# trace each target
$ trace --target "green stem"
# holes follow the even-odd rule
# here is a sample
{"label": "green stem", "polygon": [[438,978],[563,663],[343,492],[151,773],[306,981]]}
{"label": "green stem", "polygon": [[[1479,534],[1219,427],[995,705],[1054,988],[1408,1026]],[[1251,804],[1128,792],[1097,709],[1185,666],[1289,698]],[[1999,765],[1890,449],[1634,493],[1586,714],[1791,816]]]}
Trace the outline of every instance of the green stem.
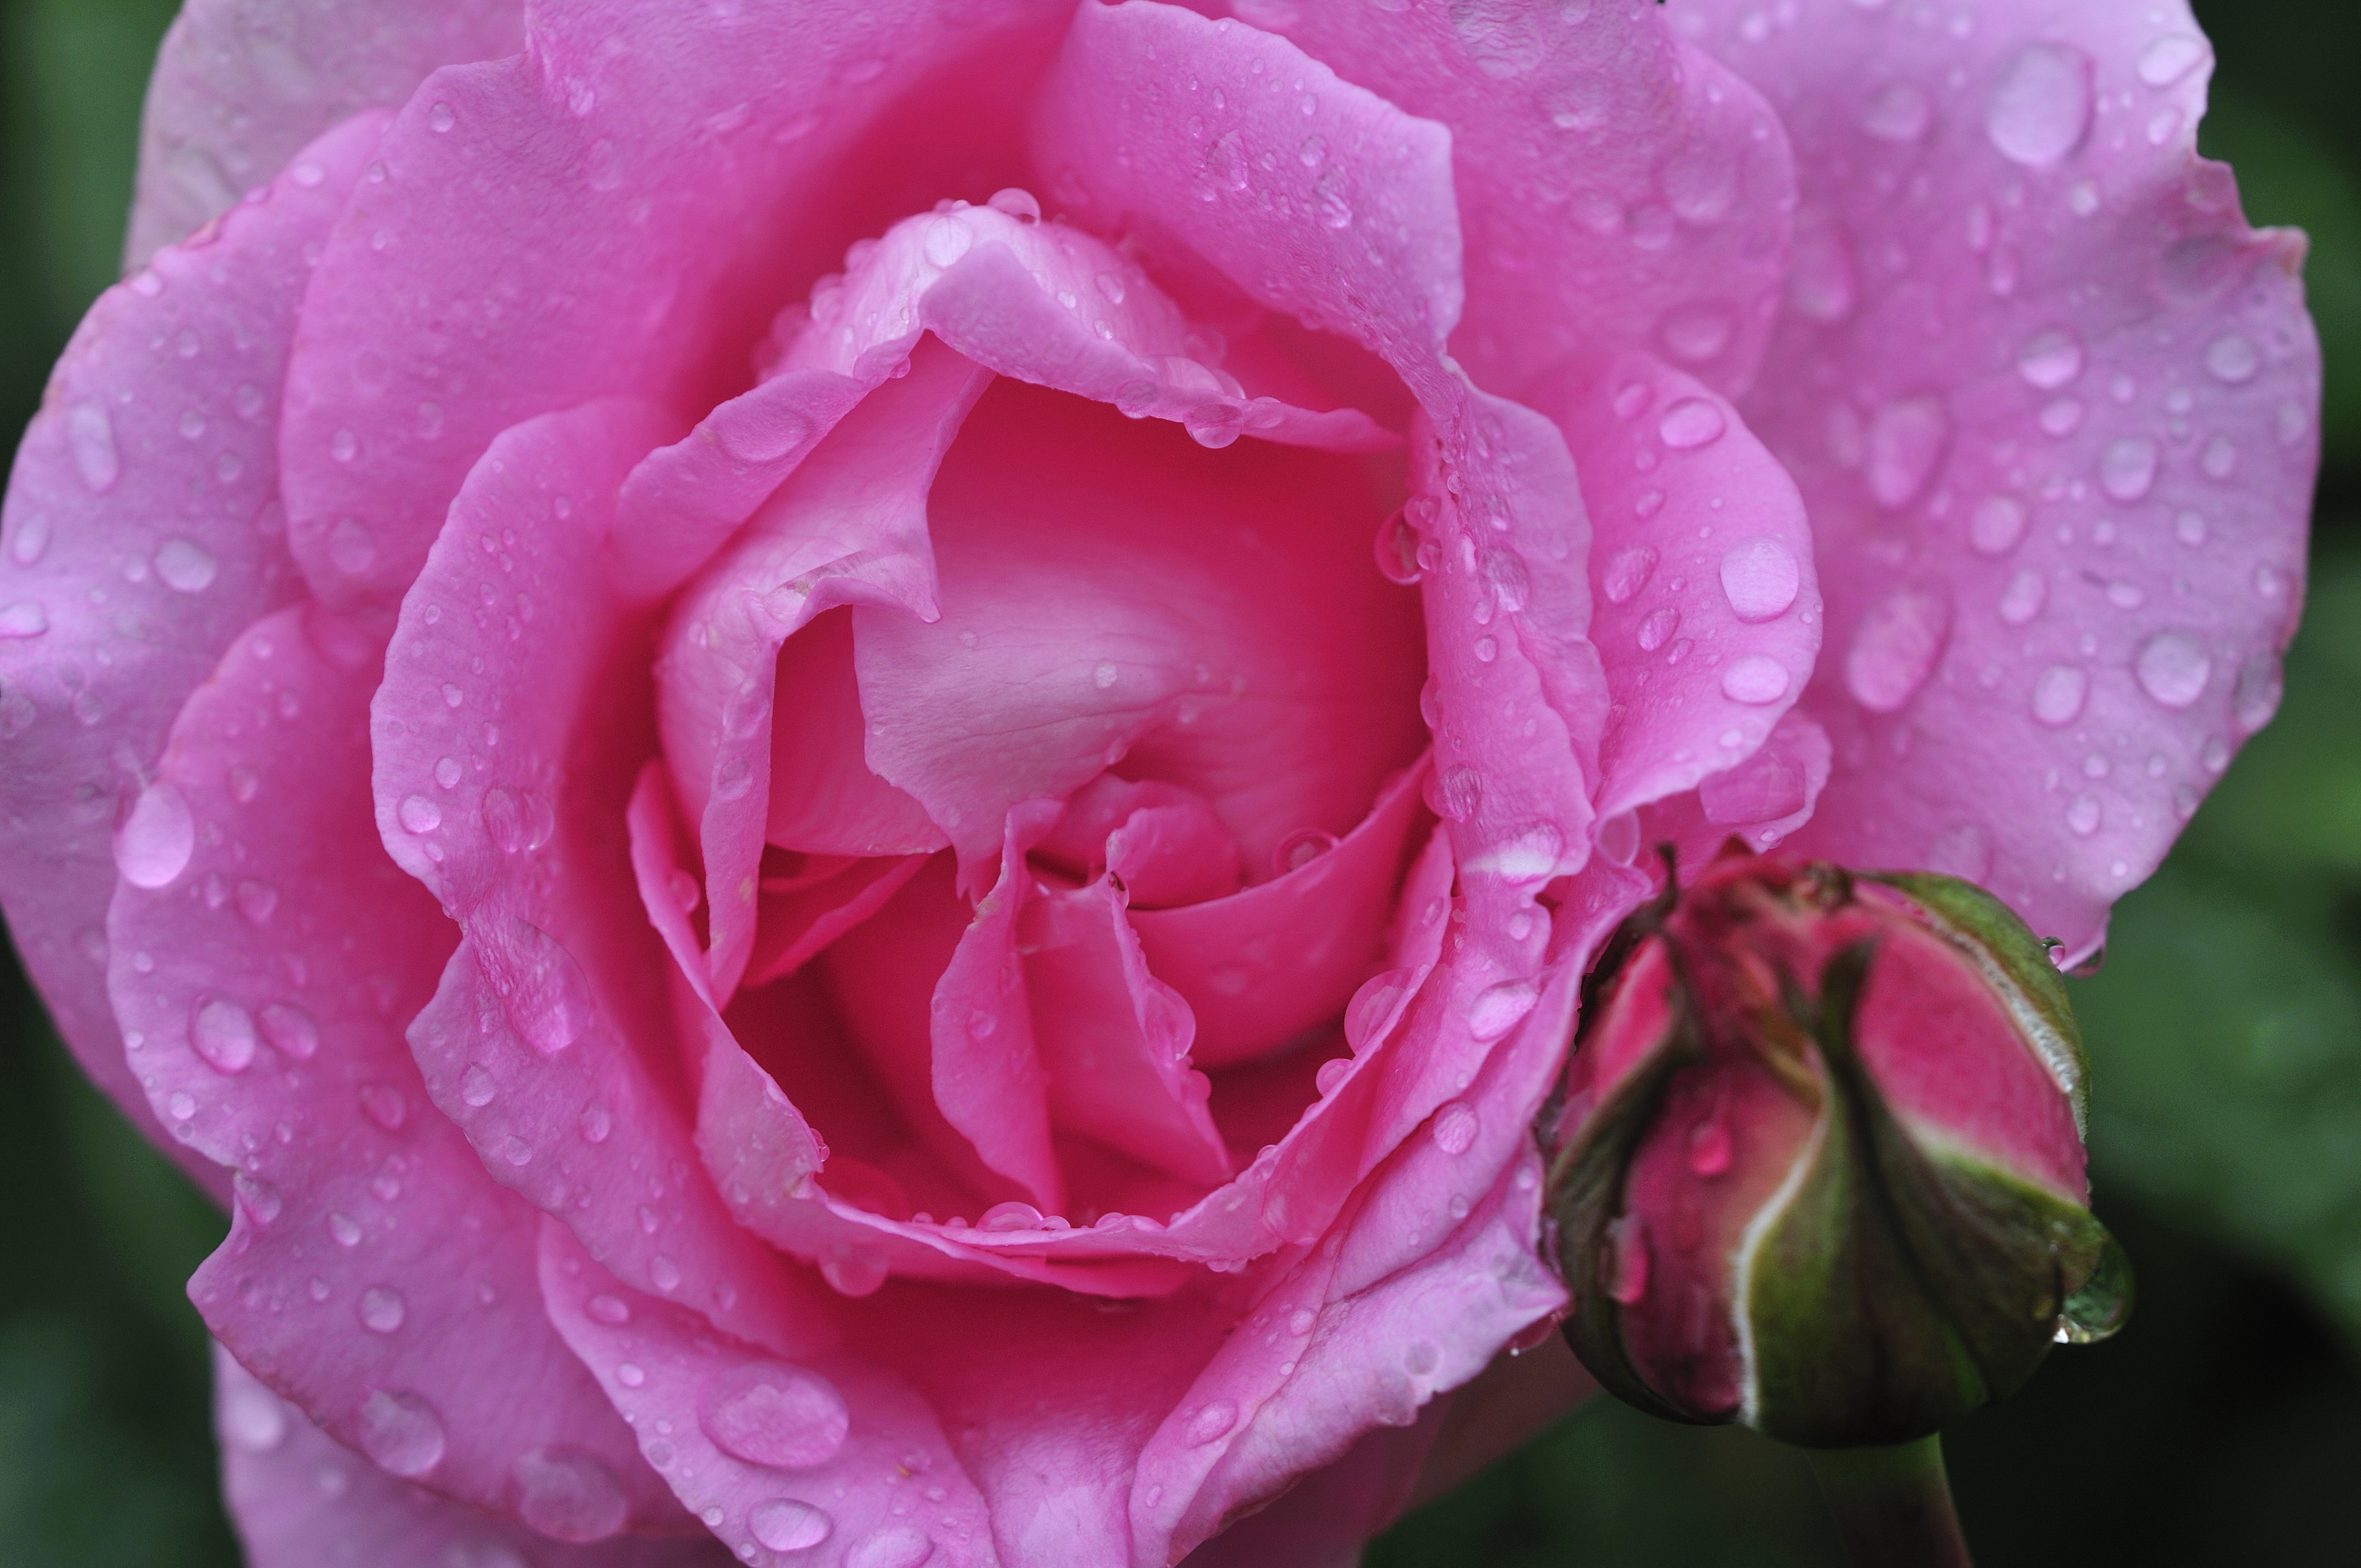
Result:
{"label": "green stem", "polygon": [[1852,1568],[1973,1568],[1954,1510],[1936,1435],[1891,1446],[1806,1450],[1835,1519]]}

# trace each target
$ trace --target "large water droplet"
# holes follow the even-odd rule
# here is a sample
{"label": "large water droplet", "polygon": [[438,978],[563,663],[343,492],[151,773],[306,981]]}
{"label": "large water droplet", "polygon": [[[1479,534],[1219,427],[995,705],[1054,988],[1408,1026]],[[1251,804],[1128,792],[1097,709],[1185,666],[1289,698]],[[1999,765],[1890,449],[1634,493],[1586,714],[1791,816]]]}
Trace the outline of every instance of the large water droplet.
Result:
{"label": "large water droplet", "polygon": [[2207,349],[2204,361],[2208,372],[2217,379],[2231,385],[2242,384],[2251,379],[2260,368],[2260,356],[2251,341],[2242,335],[2233,333],[2216,339]]}
{"label": "large water droplet", "polygon": [[748,1514],[749,1530],[760,1544],[774,1552],[803,1551],[824,1542],[833,1531],[833,1521],[829,1515],[818,1508],[789,1498],[775,1498],[755,1505]]}
{"label": "large water droplet", "polygon": [[2032,713],[2037,721],[2048,727],[2061,727],[2072,721],[2081,711],[2087,696],[2089,680],[2086,671],[2077,666],[2052,664],[2043,669],[2036,678],[2032,696]]}
{"label": "large water droplet", "polygon": [[115,841],[115,859],[119,872],[131,886],[155,890],[170,884],[182,873],[193,853],[195,831],[192,815],[183,796],[171,783],[160,780],[148,785],[139,795]]}
{"label": "large water droplet", "polygon": [[1480,1043],[1488,1043],[1506,1036],[1537,1003],[1540,992],[1532,982],[1521,981],[1499,983],[1478,993],[1470,1006],[1466,1022],[1471,1038]]}
{"label": "large water droplet", "polygon": [[1608,561],[1601,581],[1602,592],[1610,603],[1620,604],[1628,602],[1641,592],[1651,576],[1658,559],[1658,554],[1653,547],[1636,543],[1620,550]]}
{"label": "large water droplet", "polygon": [[191,1026],[191,1041],[197,1053],[216,1070],[231,1074],[243,1072],[253,1061],[258,1043],[255,1021],[248,1010],[227,998],[209,998],[196,1009]]}
{"label": "large water droplet", "polygon": [[2069,45],[2044,41],[2025,46],[2002,71],[1988,104],[1984,128],[1993,147],[2012,161],[2033,169],[2054,164],[2072,151],[2085,136],[2093,108],[2092,60],[2082,51]]}
{"label": "large water droplet", "polygon": [[401,827],[412,835],[423,835],[435,830],[441,826],[442,815],[440,807],[434,800],[420,795],[409,795],[401,801],[397,809],[397,817]]}
{"label": "large water droplet", "polygon": [[2066,1299],[2056,1332],[2057,1343],[2076,1344],[2095,1343],[2115,1334],[2129,1318],[2136,1294],[2134,1277],[2126,1252],[2109,1235],[2093,1273]]}
{"label": "large water droplet", "polygon": [[1951,605],[1946,593],[1929,586],[1897,588],[1874,606],[1857,626],[1845,660],[1844,674],[1848,690],[1863,707],[1877,713],[1894,713],[1907,704],[1927,679],[1944,645],[1949,627]]}
{"label": "large water droplet", "polygon": [[1894,82],[1872,93],[1863,103],[1857,119],[1862,130],[1873,138],[1901,144],[1915,142],[1924,136],[1932,122],[1933,107],[1924,92],[1910,82]]}
{"label": "large water droplet", "polygon": [[1608,1260],[1608,1294],[1620,1305],[1631,1306],[1641,1300],[1646,1294],[1651,1270],[1649,1237],[1643,1221],[1636,1214],[1627,1213],[1609,1223],[1606,1242],[1609,1254]]}
{"label": "large water droplet", "polygon": [[555,834],[555,820],[553,807],[537,791],[496,786],[485,793],[481,812],[488,833],[503,851],[511,853],[538,850]]}
{"label": "large water droplet", "polygon": [[1679,451],[1703,447],[1720,438],[1727,427],[1726,416],[1716,403],[1701,398],[1687,398],[1677,401],[1665,411],[1658,424],[1658,435],[1666,446]]}
{"label": "large water droplet", "polygon": [[2155,442],[2143,438],[2124,438],[2111,443],[2103,452],[2099,468],[2100,486],[2111,498],[2123,502],[2134,502],[2145,497],[2152,486],[2157,472],[2158,450]]}
{"label": "large water droplet", "polygon": [[588,983],[576,959],[554,937],[527,922],[519,921],[479,945],[478,952],[516,1029],[536,1050],[552,1055],[574,1044],[585,1031],[594,1012]]}
{"label": "large water droplet", "polygon": [[218,561],[210,552],[194,542],[184,538],[172,538],[159,546],[155,558],[156,574],[170,587],[181,593],[195,593],[203,590],[214,581],[218,573]]}
{"label": "large water droplet", "polygon": [[2169,630],[2154,634],[2144,643],[2136,658],[2135,668],[2139,684],[2151,698],[2165,707],[2180,710],[2191,705],[2204,693],[2211,673],[2211,659],[2200,639],[2186,631]]}
{"label": "large water droplet", "polygon": [[269,1003],[260,1010],[259,1019],[263,1036],[275,1050],[295,1061],[308,1060],[316,1053],[320,1041],[318,1026],[311,1015],[301,1007],[284,1003]]}
{"label": "large water droplet", "polygon": [[563,1541],[581,1543],[605,1540],[621,1530],[629,1512],[629,1500],[612,1471],[597,1456],[569,1446],[553,1445],[530,1451],[518,1458],[511,1469],[518,1489],[518,1513],[526,1523],[544,1534]]}
{"label": "large water droplet", "polygon": [[2178,81],[2211,57],[2211,48],[2204,39],[2186,34],[2169,34],[2154,39],[2143,51],[2136,65],[2140,81],[2151,87],[2165,87]]}
{"label": "large water droplet", "polygon": [[924,1532],[906,1526],[890,1525],[869,1535],[848,1551],[843,1560],[843,1568],[918,1568],[933,1555],[933,1542]]}
{"label": "large water droplet", "polygon": [[224,1437],[233,1447],[249,1453],[268,1453],[280,1446],[291,1428],[285,1407],[273,1393],[258,1383],[239,1377],[236,1381],[224,1380],[219,1388],[219,1417]]}
{"label": "large water droplet", "polygon": [[1229,1399],[1215,1399],[1204,1405],[1184,1420],[1184,1437],[1192,1445],[1201,1445],[1213,1442],[1229,1432],[1235,1425],[1239,1413],[1237,1405]]}
{"label": "large water droplet", "polygon": [[1344,183],[1339,170],[1332,169],[1321,175],[1314,188],[1315,205],[1320,223],[1330,230],[1343,230],[1353,223],[1353,210],[1344,192]]}
{"label": "large water droplet", "polygon": [[2283,682],[2279,658],[2265,652],[2250,658],[2241,669],[2234,693],[2233,711],[2241,728],[2250,733],[2268,723],[2276,713],[2281,700]]}
{"label": "large water droplet", "polygon": [[1788,692],[1791,677],[1784,665],[1768,655],[1750,654],[1733,661],[1723,672],[1720,689],[1730,699],[1753,706],[1776,702]]}
{"label": "large water droplet", "polygon": [[2016,572],[2004,588],[1997,608],[2000,618],[2009,625],[2023,625],[2037,616],[2047,600],[2047,579],[2038,573],[2028,568]]}
{"label": "large water droplet", "polygon": [[1660,648],[1670,639],[1679,623],[1679,610],[1667,605],[1651,612],[1642,622],[1635,633],[1635,641],[1642,651],[1653,652]]}
{"label": "large water droplet", "polygon": [[0,609],[0,639],[27,639],[41,635],[49,630],[49,622],[45,607],[38,601],[25,600],[9,604]]}
{"label": "large water droplet", "polygon": [[1477,1113],[1464,1102],[1455,1100],[1447,1102],[1436,1111],[1432,1124],[1432,1136],[1437,1147],[1446,1154],[1456,1156],[1465,1153],[1473,1144],[1481,1126]]}
{"label": "large water droplet", "polygon": [[363,1293],[358,1307],[358,1315],[364,1327],[378,1334],[390,1334],[398,1331],[406,1320],[406,1301],[400,1292],[389,1287],[371,1287]]}
{"label": "large water droplet", "polygon": [[1482,781],[1476,770],[1464,764],[1455,764],[1443,770],[1438,775],[1435,806],[1438,814],[1452,821],[1466,821],[1472,816],[1481,798]]}
{"label": "large water droplet", "polygon": [[850,1429],[849,1408],[834,1386],[817,1373],[780,1362],[761,1361],[747,1364],[716,1376],[704,1387],[697,1405],[701,1430],[723,1451],[748,1463],[783,1470],[808,1468],[827,1463],[842,1448]]}
{"label": "large water droplet", "polygon": [[85,402],[73,405],[65,413],[67,444],[80,477],[91,491],[103,494],[112,489],[120,478],[121,469],[113,425],[105,409],[97,403]]}
{"label": "large water droplet", "polygon": [[1415,528],[1411,524],[1403,509],[1398,509],[1379,524],[1374,542],[1374,555],[1379,572],[1388,581],[1407,587],[1418,583],[1423,575],[1416,555],[1420,541]]}
{"label": "large water droplet", "polygon": [[2062,328],[2045,331],[2026,341],[2019,350],[2016,366],[2023,379],[2040,390],[2056,390],[2071,383],[2081,372],[2086,359],[2082,345],[2071,332]]}
{"label": "large water droplet", "polygon": [[1989,496],[1978,503],[1970,517],[1970,543],[1978,552],[1989,555],[2001,555],[2014,548],[2023,536],[2028,519],[2026,509],[2015,499],[2004,496]]}
{"label": "large water droplet", "polygon": [[430,1402],[415,1393],[380,1389],[370,1392],[360,1408],[358,1439],[364,1453],[388,1473],[412,1480],[430,1473],[440,1462],[446,1452],[446,1435],[439,1413]]}
{"label": "large water droplet", "polygon": [[1725,553],[1719,566],[1720,584],[1733,611],[1742,622],[1768,621],[1784,613],[1793,603],[1800,587],[1801,573],[1795,555],[1783,541],[1766,536],[1757,536],[1741,541]]}
{"label": "large water droplet", "polygon": [[1896,400],[1878,409],[1867,430],[1865,475],[1872,493],[1882,505],[1895,510],[1908,503],[1927,483],[1945,452],[1949,433],[1949,414],[1942,400],[1932,395]]}
{"label": "large water droplet", "polygon": [[2078,836],[2087,837],[2095,832],[2101,824],[2103,817],[2103,805],[2096,796],[2088,793],[2076,795],[2067,807],[2066,819],[2070,829]]}

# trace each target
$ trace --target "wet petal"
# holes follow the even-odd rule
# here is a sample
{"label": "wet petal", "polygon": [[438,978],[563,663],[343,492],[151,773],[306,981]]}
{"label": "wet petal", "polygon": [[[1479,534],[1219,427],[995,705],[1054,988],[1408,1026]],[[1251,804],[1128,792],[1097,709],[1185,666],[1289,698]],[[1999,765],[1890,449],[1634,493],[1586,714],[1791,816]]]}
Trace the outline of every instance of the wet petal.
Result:
{"label": "wet petal", "polygon": [[[2270,714],[2279,653],[2294,624],[2317,444],[2318,352],[2297,279],[2301,236],[2246,226],[2228,171],[2193,153],[2209,53],[2184,7],[1982,7],[1968,38],[1919,29],[1900,12],[1828,7],[1811,27],[1746,25],[1752,8],[1717,0],[1673,18],[1768,94],[1789,126],[1824,270],[1841,260],[1848,288],[1829,292],[1800,270],[1747,419],[1800,483],[1814,519],[1830,650],[1806,705],[1836,746],[1828,793],[1796,848],[1857,863],[1927,867],[1983,882],[2078,957],[2096,945],[2108,905],[2149,872],[2243,738]],[[1910,137],[1881,137],[1863,100],[1888,91],[1916,96]]]}

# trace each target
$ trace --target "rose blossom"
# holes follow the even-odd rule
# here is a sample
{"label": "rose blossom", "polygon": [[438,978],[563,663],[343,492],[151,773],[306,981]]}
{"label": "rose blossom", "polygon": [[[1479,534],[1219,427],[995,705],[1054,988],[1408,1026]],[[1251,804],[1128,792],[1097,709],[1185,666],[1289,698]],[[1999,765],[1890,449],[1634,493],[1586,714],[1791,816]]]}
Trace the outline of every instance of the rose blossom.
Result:
{"label": "rose blossom", "polygon": [[229,1490],[255,1562],[839,1563],[1346,1562],[1382,1519],[1577,1386],[1556,1355],[1477,1374],[1563,1308],[1539,1245],[1534,1115],[1558,1070],[1596,941],[1651,891],[1655,842],[1698,866],[1722,839],[1980,881],[2079,959],[2272,703],[2298,600],[2319,375],[2290,235],[2247,229],[2226,171],[2192,153],[2209,54],[2181,5],[1988,4],[1939,28],[1907,5],[1262,0],[1221,21],[1151,0],[510,5],[192,0],[151,87],[130,279],[93,306],[24,443],[8,492],[0,615],[6,909],[29,966],[88,1070],[235,1211],[191,1293],[220,1343]]}

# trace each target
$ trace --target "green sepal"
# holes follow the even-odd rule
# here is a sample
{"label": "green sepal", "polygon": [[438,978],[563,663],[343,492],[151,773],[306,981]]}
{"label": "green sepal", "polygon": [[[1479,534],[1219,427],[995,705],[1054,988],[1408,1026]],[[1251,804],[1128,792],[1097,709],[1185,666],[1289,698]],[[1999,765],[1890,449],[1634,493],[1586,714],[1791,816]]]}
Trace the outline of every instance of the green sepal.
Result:
{"label": "green sepal", "polygon": [[1561,1331],[1579,1360],[1606,1390],[1652,1415],[1689,1424],[1719,1424],[1734,1418],[1736,1411],[1704,1417],[1676,1409],[1641,1376],[1624,1350],[1620,1327],[1621,1305],[1611,1296],[1603,1264],[1610,1223],[1621,1209],[1627,1175],[1642,1138],[1653,1128],[1672,1075],[1703,1056],[1680,1000],[1671,1025],[1643,1061],[1626,1072],[1553,1160],[1547,1199],[1557,1230],[1560,1269],[1574,1299]]}
{"label": "green sepal", "polygon": [[1894,887],[1919,905],[1936,929],[1981,969],[2036,1053],[2070,1099],[2078,1130],[2087,1133],[2088,1060],[2062,978],[2050,957],[2051,944],[2037,937],[2004,902],[1974,883],[1930,872],[1860,873],[1863,879]]}
{"label": "green sepal", "polygon": [[1865,944],[1845,950],[1827,966],[1818,1005],[1790,996],[1819,1045],[1830,1082],[1799,1177],[1784,1200],[1767,1212],[1744,1248],[1740,1291],[1749,1384],[1745,1420],[1773,1439],[1806,1447],[1850,1447],[1902,1442],[1927,1436],[1986,1398],[1986,1385],[1976,1360],[1931,1299],[1879,1179],[1872,1119],[1861,1074],[1837,1071],[1872,949]]}

